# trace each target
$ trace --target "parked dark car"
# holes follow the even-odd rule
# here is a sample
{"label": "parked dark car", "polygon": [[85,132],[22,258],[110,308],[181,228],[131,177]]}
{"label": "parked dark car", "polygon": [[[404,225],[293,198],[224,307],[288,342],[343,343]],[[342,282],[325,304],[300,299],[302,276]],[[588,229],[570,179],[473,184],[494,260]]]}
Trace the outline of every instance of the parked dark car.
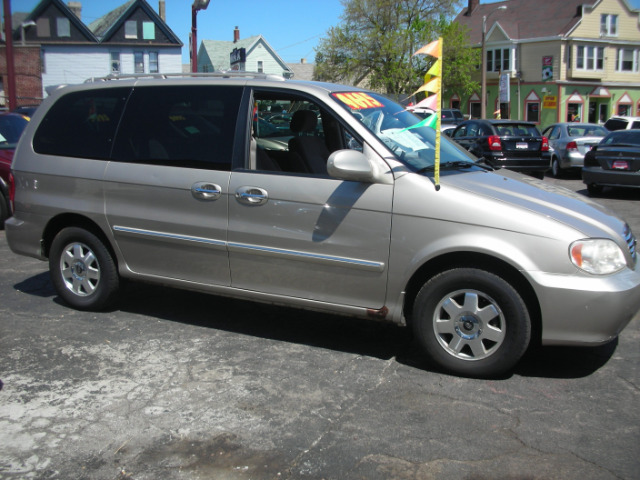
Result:
{"label": "parked dark car", "polygon": [[587,186],[589,194],[596,195],[601,193],[604,186],[640,188],[640,128],[630,130],[620,130],[612,132],[603,138],[601,142],[585,155],[582,177],[583,181]]}
{"label": "parked dark car", "polygon": [[535,124],[514,120],[468,120],[458,125],[451,135],[452,139],[484,162],[495,168],[504,168],[530,174],[538,178],[543,178],[545,173],[550,167],[550,160],[548,139],[542,136]]}
{"label": "parked dark car", "polygon": [[556,178],[560,177],[564,172],[574,168],[578,170],[583,167],[585,154],[601,141],[603,137],[610,132],[601,125],[586,123],[564,122],[566,123],[559,123],[548,126],[542,133],[549,141],[551,156],[551,175]]}
{"label": "parked dark car", "polygon": [[441,125],[445,124],[448,125],[458,125],[464,121],[464,117],[459,109],[454,109],[451,108],[447,109],[441,109]]}
{"label": "parked dark car", "polygon": [[11,210],[9,188],[9,178],[12,161],[16,145],[24,129],[28,122],[28,118],[22,115],[14,113],[4,113],[0,115],[0,228],[3,228],[5,219],[10,216]]}
{"label": "parked dark car", "polygon": [[12,113],[16,113],[31,118],[34,114],[38,107],[38,105],[22,105],[24,106],[19,106],[12,110]]}

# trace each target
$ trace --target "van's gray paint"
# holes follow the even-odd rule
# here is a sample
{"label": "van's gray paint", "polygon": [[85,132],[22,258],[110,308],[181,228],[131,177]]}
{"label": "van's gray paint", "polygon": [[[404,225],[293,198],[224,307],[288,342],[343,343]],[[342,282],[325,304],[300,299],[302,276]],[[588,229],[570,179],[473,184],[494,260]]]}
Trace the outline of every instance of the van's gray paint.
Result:
{"label": "van's gray paint", "polygon": [[[495,172],[443,172],[439,192],[430,177],[412,173],[389,153],[379,140],[328,97],[332,85],[252,80],[251,85],[296,89],[321,99],[365,140],[364,152],[370,163],[372,181],[359,183],[334,179],[240,171],[225,172],[127,164],[37,155],[30,141],[43,113],[30,122],[18,147],[13,167],[16,184],[15,216],[6,222],[7,238],[13,252],[44,259],[40,244],[47,222],[58,215],[73,213],[95,222],[112,245],[122,276],[238,297],[359,316],[374,315],[402,323],[406,286],[423,264],[446,254],[467,253],[482,254],[509,265],[530,283],[542,312],[542,341],[547,344],[598,344],[614,338],[640,308],[640,268],[632,259],[622,235],[624,223],[609,212],[573,193],[506,170]],[[579,270],[569,261],[569,245],[577,239],[612,238],[625,252],[628,268],[610,276],[593,276]],[[268,200],[253,205],[235,194],[255,191]],[[248,83],[244,80],[189,79],[189,84]],[[193,192],[201,187],[221,189],[213,198],[199,198]],[[57,91],[39,109],[44,113],[65,90]],[[146,84],[185,84],[179,80],[137,80]],[[137,81],[121,81],[100,85],[106,87],[132,85]]]}

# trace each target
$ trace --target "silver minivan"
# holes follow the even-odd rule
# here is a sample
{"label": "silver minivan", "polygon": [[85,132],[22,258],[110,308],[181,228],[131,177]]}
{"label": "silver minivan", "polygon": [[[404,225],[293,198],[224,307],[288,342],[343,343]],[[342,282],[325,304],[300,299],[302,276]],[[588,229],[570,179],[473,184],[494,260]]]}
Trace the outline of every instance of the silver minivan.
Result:
{"label": "silver minivan", "polygon": [[[442,135],[438,176],[435,161],[436,132],[400,105],[379,94],[347,86],[285,80],[257,74],[221,75],[176,78],[135,78],[101,81],[59,89],[43,102],[24,133],[13,162],[13,216],[5,224],[9,246],[16,253],[48,260],[53,283],[60,297],[75,309],[98,310],[113,304],[122,279],[140,280],[256,301],[407,324],[426,353],[439,366],[458,375],[489,377],[511,370],[531,343],[551,345],[597,345],[613,340],[640,309],[640,278],[635,237],[623,220],[577,194],[507,170],[492,171]],[[281,112],[275,122],[271,106]]]}

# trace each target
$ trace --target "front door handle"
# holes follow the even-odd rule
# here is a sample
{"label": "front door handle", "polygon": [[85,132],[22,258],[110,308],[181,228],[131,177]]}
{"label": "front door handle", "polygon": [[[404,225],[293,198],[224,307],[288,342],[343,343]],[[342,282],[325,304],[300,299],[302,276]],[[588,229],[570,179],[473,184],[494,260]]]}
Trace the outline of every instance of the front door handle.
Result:
{"label": "front door handle", "polygon": [[242,186],[237,189],[235,195],[237,200],[241,203],[254,206],[266,204],[268,200],[268,196],[267,191],[263,189],[258,187],[246,186]]}
{"label": "front door handle", "polygon": [[204,200],[211,201],[219,199],[221,195],[221,186],[207,182],[199,182],[192,185],[191,190],[192,196],[200,200]]}

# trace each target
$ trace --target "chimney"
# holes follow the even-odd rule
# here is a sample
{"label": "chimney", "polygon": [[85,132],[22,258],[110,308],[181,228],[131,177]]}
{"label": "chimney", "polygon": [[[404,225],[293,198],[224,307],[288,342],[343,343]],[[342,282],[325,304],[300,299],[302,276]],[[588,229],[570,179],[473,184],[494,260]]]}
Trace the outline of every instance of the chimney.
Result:
{"label": "chimney", "polygon": [[301,58],[300,63],[302,64],[306,64],[306,60],[305,58]]}
{"label": "chimney", "polygon": [[468,0],[468,8],[466,12],[465,11],[465,16],[471,16],[474,10],[478,7],[479,3],[479,0]]}
{"label": "chimney", "polygon": [[81,19],[82,4],[78,1],[69,1],[68,4],[69,9],[73,12],[78,19]]}
{"label": "chimney", "polygon": [[165,0],[159,0],[158,12],[160,17],[162,20],[162,21],[166,23],[166,7]]}
{"label": "chimney", "polygon": [[236,26],[233,33],[234,40],[234,43],[237,43],[240,39],[240,32],[238,26]]}

